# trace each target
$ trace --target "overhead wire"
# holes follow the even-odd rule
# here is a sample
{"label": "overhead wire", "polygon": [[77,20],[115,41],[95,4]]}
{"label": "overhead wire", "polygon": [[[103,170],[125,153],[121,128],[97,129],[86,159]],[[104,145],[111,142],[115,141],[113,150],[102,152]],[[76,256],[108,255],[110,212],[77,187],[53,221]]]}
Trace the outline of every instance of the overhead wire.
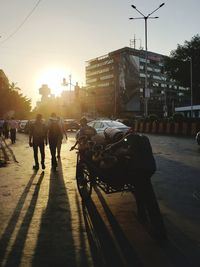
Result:
{"label": "overhead wire", "polygon": [[0,44],[3,44],[4,43],[14,36],[22,27],[33,13],[35,10],[39,5],[42,0],[38,0],[36,4],[35,5],[28,14],[19,25],[8,37],[0,42]]}

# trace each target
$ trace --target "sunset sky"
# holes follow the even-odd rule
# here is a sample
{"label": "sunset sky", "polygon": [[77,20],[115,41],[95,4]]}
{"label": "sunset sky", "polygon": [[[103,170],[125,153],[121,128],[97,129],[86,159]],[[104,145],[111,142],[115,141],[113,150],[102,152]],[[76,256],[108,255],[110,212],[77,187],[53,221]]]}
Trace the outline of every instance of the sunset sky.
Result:
{"label": "sunset sky", "polygon": [[[59,95],[62,89],[61,83],[64,76],[67,80],[71,73],[73,85],[77,82],[81,85],[85,85],[85,62],[90,59],[103,55],[126,46],[130,46],[130,39],[136,38],[136,48],[145,47],[144,36],[144,20],[129,20],[129,17],[140,17],[136,10],[131,7],[132,3],[145,15],[149,14],[160,5],[163,1],[151,0],[137,0],[133,1],[127,0],[75,0],[71,1],[67,0],[2,0],[0,8],[0,67],[5,73],[11,82],[15,82],[22,90],[23,94],[32,99],[33,105],[40,99],[38,90],[44,82],[48,84],[54,94]],[[178,44],[183,44],[185,40],[190,40],[194,35],[199,34],[200,18],[199,14],[200,4],[199,0],[166,0],[164,6],[157,11],[154,15],[160,17],[155,20],[148,20],[148,50],[162,54],[169,55],[171,50],[176,49]]]}

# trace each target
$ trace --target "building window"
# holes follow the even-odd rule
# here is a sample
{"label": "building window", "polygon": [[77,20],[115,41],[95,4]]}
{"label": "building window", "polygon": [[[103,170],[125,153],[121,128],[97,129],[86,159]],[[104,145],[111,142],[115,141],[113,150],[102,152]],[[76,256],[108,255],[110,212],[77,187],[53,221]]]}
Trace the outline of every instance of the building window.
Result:
{"label": "building window", "polygon": [[87,79],[86,83],[87,82],[88,83],[96,82],[98,80],[95,78],[91,79]]}
{"label": "building window", "polygon": [[109,75],[108,75],[100,77],[100,80],[104,80],[109,79],[115,77],[111,74]]}

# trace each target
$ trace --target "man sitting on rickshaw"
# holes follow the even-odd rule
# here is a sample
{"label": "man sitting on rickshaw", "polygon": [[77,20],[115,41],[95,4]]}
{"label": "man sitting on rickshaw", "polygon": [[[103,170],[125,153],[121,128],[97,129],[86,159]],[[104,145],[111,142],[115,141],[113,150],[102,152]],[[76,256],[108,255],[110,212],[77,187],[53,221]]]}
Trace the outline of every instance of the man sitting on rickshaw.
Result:
{"label": "man sitting on rickshaw", "polygon": [[86,118],[84,117],[83,116],[80,120],[80,123],[81,127],[77,134],[76,139],[77,140],[75,144],[71,147],[70,151],[74,149],[77,145],[78,144],[79,144],[79,148],[80,150],[84,150],[85,149],[87,145],[87,141],[91,140],[92,137],[97,134],[96,130],[92,127],[87,124],[88,123]]}

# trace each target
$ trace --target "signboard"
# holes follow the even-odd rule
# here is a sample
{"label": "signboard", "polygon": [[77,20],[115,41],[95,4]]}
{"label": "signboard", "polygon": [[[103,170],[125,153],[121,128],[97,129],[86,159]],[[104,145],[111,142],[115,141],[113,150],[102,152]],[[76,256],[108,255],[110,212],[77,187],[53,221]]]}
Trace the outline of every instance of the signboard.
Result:
{"label": "signboard", "polygon": [[125,106],[132,98],[137,90],[139,86],[139,57],[134,56],[130,54],[121,53],[120,56],[120,60],[118,64],[119,94],[121,106]]}

